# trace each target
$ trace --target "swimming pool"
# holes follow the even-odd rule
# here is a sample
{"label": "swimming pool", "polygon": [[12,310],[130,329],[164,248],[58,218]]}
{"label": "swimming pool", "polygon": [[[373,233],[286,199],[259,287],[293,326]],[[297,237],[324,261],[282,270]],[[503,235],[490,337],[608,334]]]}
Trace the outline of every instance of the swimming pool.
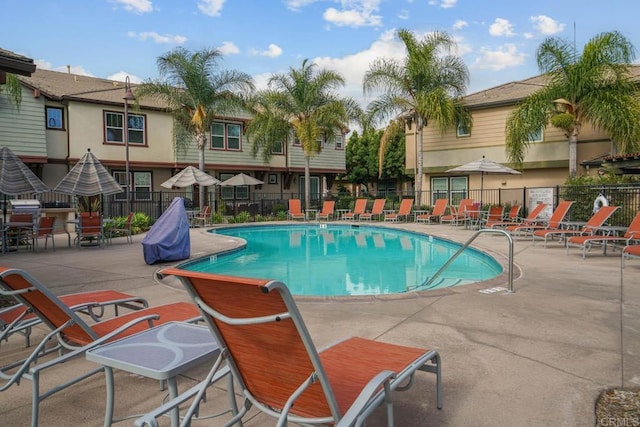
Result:
{"label": "swimming pool", "polygon": [[[279,280],[285,283],[294,295],[325,296],[368,295],[395,294],[427,289],[424,285],[459,248],[459,244],[429,236],[401,230],[372,226],[312,224],[306,225],[260,225],[211,229],[213,233],[241,238],[247,241],[246,248],[219,255],[213,255],[182,264],[179,268],[222,274]],[[502,273],[502,267],[492,257],[468,247],[428,289],[434,289],[460,285],[490,279]]]}

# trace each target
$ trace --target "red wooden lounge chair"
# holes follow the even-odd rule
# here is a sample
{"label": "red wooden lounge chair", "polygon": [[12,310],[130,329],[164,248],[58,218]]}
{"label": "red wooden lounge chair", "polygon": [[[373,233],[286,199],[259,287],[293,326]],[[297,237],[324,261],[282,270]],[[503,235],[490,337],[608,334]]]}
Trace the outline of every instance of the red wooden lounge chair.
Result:
{"label": "red wooden lounge chair", "polygon": [[568,212],[571,206],[575,202],[571,201],[561,201],[547,222],[534,222],[526,224],[519,224],[506,227],[505,230],[513,234],[525,234],[532,233],[536,230],[542,230],[546,229],[551,230],[556,230],[560,228],[560,224]]}
{"label": "red wooden lounge chair", "polygon": [[[503,228],[511,226],[517,226],[526,225],[530,224],[535,225],[537,220],[539,216],[544,210],[548,206],[544,203],[536,204],[527,217],[521,220],[518,220],[517,216],[506,221],[496,222],[487,227],[494,228]],[[518,211],[520,210],[518,207]]]}
{"label": "red wooden lounge chair", "polygon": [[[388,425],[393,425],[393,408],[390,394],[395,390],[406,390],[413,384],[415,371],[424,371],[436,374],[436,401],[438,409],[442,407],[440,357],[437,351],[399,345],[355,337],[343,340],[321,351],[316,349],[295,302],[286,285],[277,281],[226,276],[168,268],[161,271],[161,275],[175,275],[180,279],[188,292],[206,314],[205,319],[221,349],[220,356],[207,377],[211,378],[224,359],[240,388],[239,392],[244,401],[238,414],[226,422],[228,426],[240,421],[252,406],[264,413],[278,419],[277,425],[297,424],[306,425],[337,425],[344,426],[361,425],[378,406],[386,405]],[[154,425],[154,419],[184,399],[179,396],[176,400],[138,420],[136,425]],[[205,379],[183,421],[188,424],[209,384]]]}
{"label": "red wooden lounge chair", "polygon": [[302,219],[302,220],[306,219],[306,215],[302,212],[301,203],[300,199],[289,199],[289,203],[288,201],[289,206],[288,217],[290,220],[297,219]]}
{"label": "red wooden lounge chair", "polygon": [[437,199],[434,205],[433,210],[429,213],[427,213],[416,215],[415,222],[423,222],[430,223],[434,220],[440,223],[440,218],[446,213],[446,209],[448,204],[448,199]]}
{"label": "red wooden lounge chair", "polygon": [[331,218],[333,218],[335,205],[335,201],[331,200],[328,200],[323,202],[323,204],[322,211],[318,213],[316,218],[317,220],[324,219],[327,221]]}
{"label": "red wooden lounge chair", "polygon": [[400,206],[397,212],[393,213],[386,214],[384,217],[384,221],[397,222],[401,219],[406,220],[410,214],[413,204],[413,199],[402,199]]}
{"label": "red wooden lounge chair", "polygon": [[343,213],[341,219],[344,220],[353,220],[357,219],[359,215],[365,213],[366,209],[367,199],[362,198],[356,200],[353,211],[349,212]]}
{"label": "red wooden lounge chair", "polygon": [[534,230],[532,236],[534,245],[537,238],[544,239],[544,246],[546,249],[547,242],[550,237],[552,239],[558,237],[566,239],[569,236],[593,235],[600,226],[601,228],[608,219],[619,207],[613,206],[605,206],[607,207],[602,207],[594,214],[592,216],[581,229],[546,229]]}
{"label": "red wooden lounge chair", "polygon": [[586,258],[586,252],[594,245],[601,245],[603,248],[603,254],[606,254],[607,245],[610,243],[615,244],[624,244],[629,245],[633,241],[640,241],[640,212],[638,212],[625,232],[623,236],[611,235],[594,234],[569,237],[567,241],[567,255],[569,251],[569,247],[574,246],[582,248],[582,254],[583,258]]}
{"label": "red wooden lounge chair", "polygon": [[371,212],[365,212],[359,215],[358,219],[362,221],[363,220],[369,220],[378,219],[382,217],[386,201],[386,199],[375,199],[372,207]]}
{"label": "red wooden lounge chair", "polygon": [[[113,381],[112,368],[100,367],[87,372],[75,372],[76,377],[43,391],[40,386],[40,377],[46,370],[85,354],[88,350],[104,343],[142,331],[150,327],[172,321],[185,321],[192,322],[201,319],[201,314],[194,304],[181,302],[146,308],[90,324],[85,321],[58,298],[44,285],[24,271],[14,268],[0,267],[0,291],[6,295],[12,295],[39,317],[43,324],[47,325],[51,330],[25,359],[0,367],[0,391],[5,391],[24,380],[30,380],[32,384],[32,427],[38,427],[40,402],[51,395],[98,373],[104,371],[108,381]],[[106,419],[113,420],[113,407],[107,407]],[[52,359],[46,355],[52,356],[58,353],[51,350],[60,350],[61,354]],[[56,340],[59,344],[52,349],[50,344]],[[67,353],[62,352],[66,349],[71,351]]]}

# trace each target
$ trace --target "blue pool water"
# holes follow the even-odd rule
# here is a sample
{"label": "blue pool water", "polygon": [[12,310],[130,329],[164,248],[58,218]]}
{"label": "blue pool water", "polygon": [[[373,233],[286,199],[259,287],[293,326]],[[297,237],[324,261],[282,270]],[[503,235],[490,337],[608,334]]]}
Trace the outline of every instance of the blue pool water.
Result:
{"label": "blue pool water", "polygon": [[[217,234],[238,237],[247,241],[247,248],[220,255],[206,257],[183,264],[180,268],[191,270],[239,276],[279,280],[285,283],[294,295],[324,296],[371,295],[402,293],[427,289],[424,285],[433,274],[459,249],[460,245],[433,237],[405,231],[372,226],[316,225],[269,225],[234,227],[211,230]],[[490,256],[473,249],[466,249],[428,289],[434,289],[466,284],[489,279],[502,273],[502,267]]]}

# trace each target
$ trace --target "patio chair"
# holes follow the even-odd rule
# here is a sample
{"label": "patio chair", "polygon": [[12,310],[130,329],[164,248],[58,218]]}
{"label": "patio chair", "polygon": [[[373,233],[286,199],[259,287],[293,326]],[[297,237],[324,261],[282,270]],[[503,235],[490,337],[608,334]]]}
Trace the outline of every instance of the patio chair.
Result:
{"label": "patio chair", "polygon": [[504,206],[496,205],[492,205],[489,209],[485,216],[480,219],[482,228],[492,228],[489,224],[498,222],[502,221],[504,213]]}
{"label": "patio chair", "polygon": [[[586,252],[594,245],[601,245],[603,248],[603,252],[606,256],[606,251],[608,243],[631,245],[635,241],[640,241],[640,212],[638,212],[626,230],[623,235],[614,235],[610,234],[606,235],[598,234],[593,234],[576,236],[572,236],[567,239],[566,249],[567,255],[569,252],[569,248],[573,246],[582,248],[582,255],[583,259],[586,258]],[[612,230],[605,228],[597,231],[611,232]]]}
{"label": "patio chair", "polygon": [[560,229],[560,224],[564,219],[570,208],[574,202],[572,201],[561,201],[558,205],[548,220],[544,222],[534,221],[527,224],[520,224],[506,227],[505,230],[514,235],[530,234],[537,230],[556,230]]}
{"label": "patio chair", "polygon": [[109,239],[110,241],[113,237],[122,235],[126,237],[128,243],[132,244],[132,221],[134,216],[134,212],[130,212],[127,217],[124,225],[119,227],[115,224],[109,228]]}
{"label": "patio chair", "polygon": [[413,199],[402,199],[399,208],[397,212],[385,214],[384,221],[397,222],[401,219],[407,220],[408,216],[410,215],[413,204]]}
{"label": "patio chair", "polygon": [[323,202],[323,204],[322,211],[317,214],[316,217],[317,220],[326,219],[324,220],[329,221],[329,219],[333,218],[335,205],[335,201],[333,200],[327,200]]}
{"label": "patio chair", "polygon": [[512,225],[519,222],[519,214],[521,209],[521,205],[513,205],[509,210],[505,216],[503,212],[503,217],[493,220],[487,220],[484,225],[485,228],[504,227],[508,225]]}
{"label": "patio chair", "polygon": [[[59,296],[60,301],[73,310],[85,313],[91,317],[93,321],[99,321],[104,315],[106,307],[113,307],[115,316],[119,316],[119,307],[136,310],[148,307],[148,303],[146,299],[113,290],[96,290]],[[41,323],[41,319],[24,305],[20,303],[0,309],[0,341],[7,340],[12,334],[22,334],[25,338],[25,346],[29,348],[32,327]]]}
{"label": "patio chair", "polygon": [[615,206],[603,206],[595,213],[591,217],[580,229],[573,229],[569,228],[563,229],[553,229],[549,228],[545,229],[534,230],[532,234],[533,242],[534,246],[537,239],[543,239],[545,249],[549,239],[559,238],[566,241],[566,237],[573,236],[594,235],[598,228],[602,227],[609,218],[619,207]]}
{"label": "patio chair", "polygon": [[289,199],[288,203],[289,209],[287,215],[290,220],[299,219],[306,220],[306,215],[302,212],[301,201],[300,199]]}
{"label": "patio chair", "polygon": [[421,222],[430,223],[434,220],[440,223],[440,218],[446,213],[446,209],[448,204],[448,199],[437,199],[431,212],[417,215],[415,219],[416,222]]}
{"label": "patio chair", "polygon": [[341,219],[344,220],[355,220],[362,214],[366,212],[367,199],[361,198],[356,200],[354,206],[353,211],[343,213]]}
{"label": "patio chair", "polygon": [[[330,424],[338,426],[361,425],[374,410],[383,404],[387,410],[387,424],[393,425],[393,408],[391,394],[394,390],[405,391],[415,382],[414,374],[419,370],[436,374],[436,406],[442,408],[440,355],[437,351],[399,345],[355,337],[342,340],[321,351],[317,351],[293,298],[285,284],[279,281],[218,275],[168,268],[159,272],[163,276],[174,275],[180,279],[190,295],[202,309],[205,319],[221,349],[220,356],[206,378],[211,378],[216,370],[226,362],[239,387],[244,402],[238,414],[227,421],[226,425],[231,425],[241,420],[253,405],[263,413],[278,419],[277,426],[292,423],[306,425]],[[138,420],[135,425],[156,425],[156,418],[185,399],[180,397]],[[209,383],[205,380],[197,390],[183,421],[187,425],[197,409]]]}
{"label": "patio chair", "polygon": [[473,205],[473,199],[461,199],[458,207],[452,206],[449,207],[450,213],[446,215],[442,215],[440,218],[440,222],[443,223],[447,222],[452,225],[458,225],[464,219],[466,211],[468,207]]}
{"label": "patio chair", "polygon": [[365,220],[370,220],[379,219],[383,216],[384,208],[386,203],[386,199],[375,199],[372,208],[370,212],[364,212],[358,216],[358,220],[362,221]]}
{"label": "patio chair", "polygon": [[211,207],[207,205],[202,207],[204,208],[192,218],[192,226],[200,226],[204,227],[211,224]]}
{"label": "patio chair", "polygon": [[[100,367],[87,372],[73,372],[76,377],[42,391],[40,385],[40,376],[47,370],[85,354],[88,350],[102,344],[131,335],[157,325],[172,321],[183,321],[192,322],[201,319],[199,309],[193,304],[182,302],[147,308],[89,324],[51,292],[47,287],[23,270],[14,268],[0,267],[0,294],[13,296],[39,318],[50,330],[33,350],[25,359],[0,367],[0,391],[5,391],[24,380],[30,380],[32,384],[32,413],[31,426],[37,427],[39,419],[39,406],[41,401],[66,388],[100,372],[105,372],[107,382],[113,381],[112,368]],[[113,405],[106,405],[106,419],[113,419]],[[43,361],[44,354],[53,355],[55,350],[59,350],[58,355]],[[56,345],[51,347],[53,341]]]}
{"label": "patio chair", "polygon": [[625,262],[630,259],[640,259],[640,244],[635,244],[633,245],[627,245],[622,249],[621,262],[620,277],[621,285],[623,285],[623,271],[625,267]]}
{"label": "patio chair", "polygon": [[48,216],[50,217],[41,216],[39,220],[37,225],[34,229],[32,239],[35,252],[39,252],[39,238],[45,238],[44,247],[46,251],[49,238],[51,238],[52,242],[52,248],[55,252],[55,245],[54,234],[56,218],[55,216]]}
{"label": "patio chair", "polygon": [[83,211],[78,218],[78,226],[76,238],[76,247],[80,248],[83,244],[83,240],[89,246],[95,246],[102,247],[105,238],[102,216],[96,213],[90,214]]}
{"label": "patio chair", "polygon": [[506,221],[496,222],[491,224],[490,228],[505,228],[511,226],[515,226],[531,224],[535,224],[539,216],[544,210],[548,205],[544,203],[538,203],[529,214],[526,218],[520,220],[517,216]]}

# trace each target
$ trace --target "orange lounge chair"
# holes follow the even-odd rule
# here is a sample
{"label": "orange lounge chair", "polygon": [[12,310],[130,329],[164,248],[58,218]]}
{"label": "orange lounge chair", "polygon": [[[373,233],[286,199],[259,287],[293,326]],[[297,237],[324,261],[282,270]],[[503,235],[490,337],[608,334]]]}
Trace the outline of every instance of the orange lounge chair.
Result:
{"label": "orange lounge chair", "polygon": [[532,233],[536,230],[556,230],[560,228],[560,224],[568,212],[574,201],[562,201],[556,208],[549,219],[546,223],[538,223],[520,224],[506,227],[505,230],[515,235]]}
{"label": "orange lounge chair", "polygon": [[446,209],[448,204],[448,199],[437,199],[434,205],[433,210],[429,213],[420,214],[415,216],[415,222],[422,222],[431,223],[432,220],[437,220],[435,221],[440,222],[440,218],[446,213]]}
{"label": "orange lounge chair", "polygon": [[358,219],[362,221],[363,220],[368,220],[379,219],[383,215],[386,199],[375,199],[372,207],[371,212],[365,212],[359,215]]}
{"label": "orange lounge chair", "polygon": [[553,239],[557,237],[566,239],[569,236],[593,235],[600,226],[601,228],[608,219],[619,207],[613,206],[605,206],[607,207],[602,207],[594,214],[591,217],[581,229],[548,229],[534,230],[532,235],[534,246],[536,239],[544,239],[544,247],[546,248],[549,238]]}
{"label": "orange lounge chair", "polygon": [[[175,275],[180,279],[190,295],[202,308],[207,323],[220,347],[220,356],[206,378],[211,378],[224,360],[240,388],[239,393],[244,401],[238,414],[225,422],[230,425],[240,421],[253,405],[263,413],[278,419],[277,425],[297,424],[306,425],[361,425],[378,406],[386,405],[388,424],[393,425],[393,408],[390,394],[395,390],[406,390],[415,382],[414,375],[418,370],[436,374],[436,403],[438,408],[442,408],[440,356],[437,351],[399,345],[355,337],[343,340],[321,351],[317,351],[293,298],[285,284],[271,280],[225,276],[168,268],[161,271],[161,275]],[[155,418],[185,399],[180,397],[138,420],[135,425],[155,425]],[[184,416],[184,422],[188,424],[211,382],[205,379]]]}
{"label": "orange lounge chair", "polygon": [[323,204],[322,211],[317,214],[316,218],[317,220],[324,219],[327,221],[331,218],[333,218],[335,205],[335,201],[331,200],[328,200],[323,202]]}
{"label": "orange lounge chair", "polygon": [[[32,384],[32,415],[31,426],[37,427],[39,419],[39,405],[42,400],[70,386],[101,372],[105,372],[108,382],[113,380],[112,368],[102,366],[87,372],[74,372],[79,376],[42,391],[40,385],[40,377],[46,370],[85,354],[90,349],[102,344],[140,332],[154,326],[173,321],[182,321],[193,322],[201,319],[200,311],[194,304],[181,302],[146,308],[90,324],[86,323],[80,316],[66,305],[39,281],[21,269],[4,267],[0,267],[0,294],[11,295],[40,318],[51,330],[25,359],[0,367],[0,391],[6,391],[14,384],[18,384],[23,380],[30,380]],[[113,406],[107,406],[106,419],[113,420]],[[54,350],[60,350],[60,355],[52,359],[44,355],[59,354]],[[52,348],[50,344],[56,340],[58,345]],[[64,349],[72,350],[63,354]]]}
{"label": "orange lounge chair", "polygon": [[397,222],[401,219],[407,220],[408,216],[410,215],[413,204],[413,199],[402,199],[398,211],[394,213],[389,213],[384,216],[384,221]]}
{"label": "orange lounge chair", "polygon": [[640,259],[640,243],[635,245],[629,245],[625,246],[622,250],[621,260],[621,264],[620,277],[621,285],[623,285],[623,271],[625,267],[625,261],[629,259]]}
{"label": "orange lounge chair", "polygon": [[488,213],[486,211],[486,217],[481,218],[481,224],[483,228],[492,228],[489,224],[498,222],[502,221],[504,213],[504,207],[499,205],[490,206]]}
{"label": "orange lounge chair", "polygon": [[519,220],[516,218],[511,219],[511,217],[509,221],[504,221],[498,222],[491,224],[490,228],[505,228],[510,226],[514,226],[525,225],[530,224],[535,225],[537,220],[539,216],[544,210],[548,206],[544,203],[540,203],[535,205],[533,209],[525,219]]}
{"label": "orange lounge chair", "polygon": [[211,207],[205,204],[202,211],[198,212],[192,219],[192,227],[200,226],[204,227],[211,224],[212,216]]}
{"label": "orange lounge chair", "polygon": [[495,220],[488,220],[483,227],[488,228],[494,228],[494,224],[497,227],[503,227],[509,225],[513,225],[514,223],[518,223],[519,214],[521,209],[521,205],[515,205],[510,208],[509,213],[505,217]]}
{"label": "orange lounge chair", "polygon": [[593,245],[598,244],[602,245],[603,249],[603,254],[606,255],[607,243],[624,243],[629,246],[633,240],[640,240],[640,212],[638,212],[625,232],[623,236],[607,235],[599,235],[595,234],[576,236],[571,236],[567,241],[567,255],[569,251],[569,247],[574,246],[581,247],[583,259],[586,258],[586,253]]}
{"label": "orange lounge chair", "polygon": [[461,199],[458,207],[450,206],[450,214],[441,216],[440,221],[442,223],[448,222],[452,225],[457,225],[464,219],[466,210],[473,205],[473,199]]}
{"label": "orange lounge chair", "polygon": [[305,220],[306,218],[305,214],[302,212],[301,203],[300,199],[289,199],[289,203],[288,201],[289,206],[288,217],[291,220],[296,219],[300,219]]}
{"label": "orange lounge chair", "polygon": [[[148,307],[146,299],[113,290],[97,290],[59,296],[60,301],[73,310],[88,314],[95,321],[99,321],[103,317],[106,307],[112,306],[114,310],[114,315],[119,316],[119,307],[136,310]],[[30,347],[30,338],[32,327],[41,323],[41,319],[23,304],[17,304],[0,309],[0,341],[6,340],[12,335],[18,333],[24,336],[26,347]]]}
{"label": "orange lounge chair", "polygon": [[355,220],[361,214],[365,213],[366,209],[367,199],[360,198],[356,200],[353,211],[349,212],[343,213],[341,219],[344,220]]}

